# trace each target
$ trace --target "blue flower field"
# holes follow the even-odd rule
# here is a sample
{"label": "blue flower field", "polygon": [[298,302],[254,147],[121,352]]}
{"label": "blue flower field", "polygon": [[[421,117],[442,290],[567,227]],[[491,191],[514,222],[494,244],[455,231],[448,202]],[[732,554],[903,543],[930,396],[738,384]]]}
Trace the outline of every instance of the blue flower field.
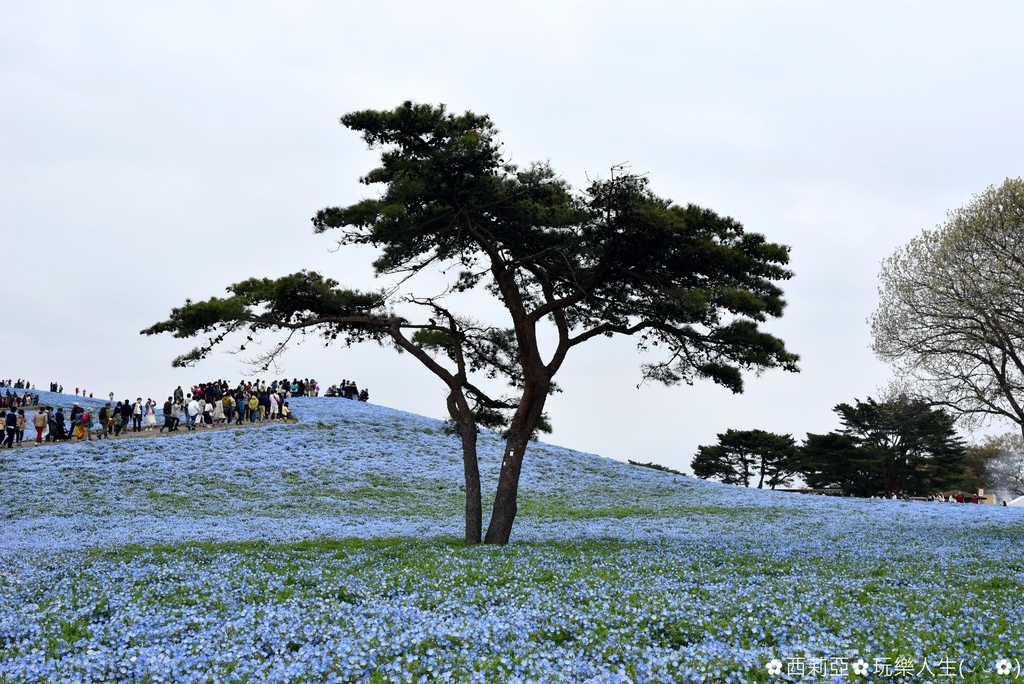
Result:
{"label": "blue flower field", "polygon": [[[437,420],[343,399],[291,399],[299,424],[188,433],[173,437],[52,445],[0,451],[0,682],[867,682],[1024,682],[1024,508],[815,497],[718,485],[540,443],[532,445],[524,465],[519,513],[510,546],[465,548],[461,543],[463,502],[460,444]],[[502,444],[497,435],[481,434],[480,449],[485,498],[495,486]],[[43,402],[69,407],[73,398],[41,392]]]}

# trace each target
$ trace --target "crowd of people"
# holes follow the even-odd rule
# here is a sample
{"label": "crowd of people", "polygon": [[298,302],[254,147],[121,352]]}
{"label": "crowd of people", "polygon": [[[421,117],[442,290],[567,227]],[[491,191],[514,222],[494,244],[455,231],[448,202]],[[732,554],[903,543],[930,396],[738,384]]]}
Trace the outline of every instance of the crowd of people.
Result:
{"label": "crowd of people", "polygon": [[[4,409],[15,409],[26,406],[38,404],[39,398],[39,394],[32,394],[31,390],[35,389],[30,382],[19,378],[15,380],[8,379],[4,380],[0,380],[0,389],[6,389],[0,401],[0,406]],[[11,389],[18,390],[24,390],[21,392],[12,392]]]}
{"label": "crowd of people", "polygon": [[[319,396],[319,387],[315,380],[296,380],[291,381],[253,382],[242,382],[233,389],[224,381],[200,384],[187,393],[179,386],[164,403],[161,409],[164,422],[159,431],[177,431],[183,422],[186,430],[230,424],[240,425],[246,422],[287,421],[294,417],[287,399],[293,396]],[[147,419],[147,424],[155,427],[155,419]]]}
{"label": "crowd of people", "polygon": [[15,409],[22,407],[34,405],[38,405],[39,401],[39,395],[26,391],[20,394],[11,392],[8,388],[0,401],[0,407],[7,409]]}
{"label": "crowd of people", "polygon": [[330,397],[339,397],[366,402],[369,400],[369,393],[367,388],[359,390],[355,381],[351,380],[343,379],[339,385],[333,385],[326,391],[325,396]]}
{"label": "crowd of people", "polygon": [[[24,407],[37,406],[31,421],[36,430],[35,444],[49,441],[101,439],[148,431],[169,432],[221,426],[290,421],[296,419],[288,400],[295,396],[319,396],[320,387],[316,379],[270,380],[242,381],[234,386],[223,380],[196,384],[188,392],[179,385],[162,405],[152,399],[114,401],[114,392],[110,393],[108,402],[96,411],[74,402],[69,414],[65,414],[62,407],[39,406],[39,394],[15,394],[8,390],[0,410],[0,423],[4,430],[2,445],[9,448],[22,444],[29,420]],[[0,381],[0,386],[22,389],[32,387],[26,380]],[[57,383],[51,383],[51,392],[64,389]],[[85,390],[76,388],[75,396],[87,396]],[[158,415],[163,421],[158,429]]]}

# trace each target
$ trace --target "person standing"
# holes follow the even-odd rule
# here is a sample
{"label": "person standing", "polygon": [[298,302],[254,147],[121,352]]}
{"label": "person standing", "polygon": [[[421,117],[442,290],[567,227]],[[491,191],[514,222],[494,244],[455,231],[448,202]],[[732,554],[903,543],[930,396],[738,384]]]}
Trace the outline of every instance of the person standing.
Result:
{"label": "person standing", "polygon": [[195,430],[196,417],[199,415],[200,409],[198,401],[196,400],[194,396],[190,395],[191,399],[188,403],[187,410],[188,425],[187,426],[189,430]]}
{"label": "person standing", "polygon": [[145,418],[145,426],[146,430],[150,430],[156,427],[155,410],[154,412],[155,402],[150,398],[148,398],[146,403]]}
{"label": "person standing", "polygon": [[276,392],[272,392],[268,395],[269,409],[269,419],[272,421],[276,421],[278,417],[280,405],[280,401]]}
{"label": "person standing", "polygon": [[37,432],[36,440],[35,441],[37,445],[42,444],[43,440],[43,431],[47,428],[49,418],[44,408],[40,406],[33,418],[33,424]]}
{"label": "person standing", "polygon": [[142,429],[142,423],[144,407],[140,396],[132,406],[132,424],[134,432],[140,432]]}
{"label": "person standing", "polygon": [[234,406],[235,402],[233,397],[230,392],[225,392],[222,401],[222,410],[225,418],[224,423],[227,425],[231,425]]}
{"label": "person standing", "polygon": [[183,419],[187,426],[188,419],[187,418],[187,410],[183,400],[179,400],[175,399],[172,406],[173,424],[171,431],[179,431],[179,426]]}
{"label": "person standing", "polygon": [[258,398],[258,405],[259,421],[262,422],[266,420],[269,411],[270,401],[268,392],[263,388]]}

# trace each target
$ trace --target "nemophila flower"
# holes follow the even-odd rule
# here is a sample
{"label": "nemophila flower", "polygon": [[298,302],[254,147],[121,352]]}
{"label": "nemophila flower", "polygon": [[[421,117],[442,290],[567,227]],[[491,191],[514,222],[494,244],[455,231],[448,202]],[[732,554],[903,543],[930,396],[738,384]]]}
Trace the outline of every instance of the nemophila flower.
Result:
{"label": "nemophila flower", "polygon": [[[0,501],[11,512],[0,532],[0,681],[101,681],[119,678],[155,681],[359,681],[382,676],[395,680],[577,682],[751,681],[769,659],[796,664],[796,658],[873,654],[957,653],[994,663],[1023,640],[1024,614],[1014,596],[1024,577],[1012,555],[1020,513],[965,506],[900,505],[898,517],[889,502],[840,500],[745,490],[670,476],[543,444],[532,445],[524,470],[516,542],[508,548],[463,549],[444,540],[461,530],[459,447],[435,421],[345,400],[301,400],[301,425],[50,450],[61,455],[12,464]],[[502,452],[499,438],[481,435],[481,466],[492,487]],[[856,536],[858,547],[841,544]]]}

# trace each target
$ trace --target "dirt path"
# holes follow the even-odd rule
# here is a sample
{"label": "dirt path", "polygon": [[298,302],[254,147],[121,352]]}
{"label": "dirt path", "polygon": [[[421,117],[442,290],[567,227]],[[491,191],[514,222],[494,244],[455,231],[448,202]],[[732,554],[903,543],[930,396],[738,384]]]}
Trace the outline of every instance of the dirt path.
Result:
{"label": "dirt path", "polygon": [[[184,435],[190,433],[181,422],[176,431],[161,430],[159,426],[135,432],[130,429],[122,432],[116,436],[111,432],[109,436],[100,437],[94,431],[92,440],[72,438],[68,440],[53,442],[45,441],[37,445],[35,441],[35,428],[30,425],[25,431],[25,435],[22,443],[15,443],[11,449],[0,446],[0,453],[13,450],[38,446],[59,446],[71,443],[79,443],[93,441],[118,441],[128,439],[141,439],[164,438]],[[280,420],[268,420],[252,422],[244,421],[240,424],[232,423],[213,424],[209,426],[197,424],[194,432],[198,434],[209,432],[266,427],[272,425],[295,424],[298,420],[290,419],[286,421]]]}

